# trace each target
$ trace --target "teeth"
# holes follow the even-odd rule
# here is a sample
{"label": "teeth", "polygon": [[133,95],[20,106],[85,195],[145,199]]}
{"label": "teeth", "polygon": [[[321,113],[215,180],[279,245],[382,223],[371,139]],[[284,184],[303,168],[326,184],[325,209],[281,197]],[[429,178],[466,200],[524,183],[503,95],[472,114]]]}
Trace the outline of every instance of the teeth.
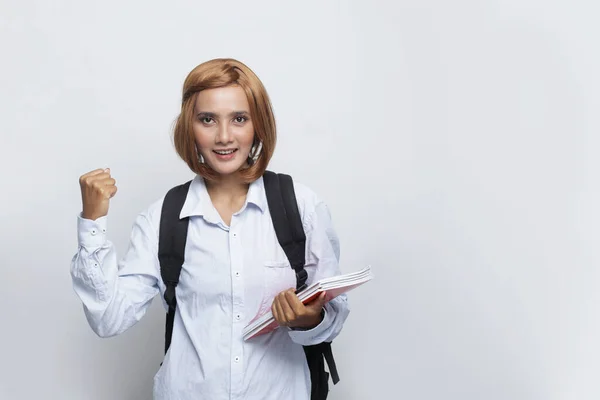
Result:
{"label": "teeth", "polygon": [[224,155],[230,154],[234,152],[234,150],[229,150],[225,151],[214,151],[219,154]]}

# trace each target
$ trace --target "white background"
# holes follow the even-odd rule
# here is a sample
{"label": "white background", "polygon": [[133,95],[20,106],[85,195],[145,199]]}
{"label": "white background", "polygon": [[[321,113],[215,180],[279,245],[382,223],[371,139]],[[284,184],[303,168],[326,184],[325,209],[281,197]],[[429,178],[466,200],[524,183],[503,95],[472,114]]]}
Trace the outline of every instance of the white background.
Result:
{"label": "white background", "polygon": [[109,237],[123,253],[134,217],[169,188],[192,177],[174,152],[170,137],[185,76],[195,65],[215,57],[235,57],[250,66],[262,79],[273,101],[280,137],[271,169],[286,172],[311,187],[329,203],[342,245],[342,269],[350,273],[372,263],[376,280],[350,294],[352,313],[334,348],[342,381],[332,388],[330,399],[584,400],[600,398],[599,251],[599,150],[600,68],[598,2],[575,0],[457,0],[251,2],[153,1],[1,1],[0,12],[0,131],[1,137],[0,278],[0,399],[121,400],[151,399],[151,380],[162,359],[165,314],[157,298],[144,320],[116,339],[99,339],[90,330],[70,282],[69,263],[76,250],[76,214],[81,210],[78,176],[94,168],[110,166],[120,188],[109,213]]}

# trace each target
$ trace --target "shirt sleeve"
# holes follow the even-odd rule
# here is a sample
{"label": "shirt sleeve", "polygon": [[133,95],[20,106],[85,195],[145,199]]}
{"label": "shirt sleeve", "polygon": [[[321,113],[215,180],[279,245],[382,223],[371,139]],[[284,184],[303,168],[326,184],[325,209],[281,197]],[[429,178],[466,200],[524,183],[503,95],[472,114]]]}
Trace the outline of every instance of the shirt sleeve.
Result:
{"label": "shirt sleeve", "polygon": [[102,217],[94,221],[77,216],[78,250],[72,259],[70,271],[74,290],[82,303],[85,315],[93,331],[101,337],[108,337],[120,334],[132,326],[143,317],[152,300],[159,292],[159,282],[160,272],[157,251],[158,244],[155,232],[147,215],[143,213],[137,216],[132,228],[128,250],[122,260],[118,260],[115,246],[107,238],[107,217]]}
{"label": "shirt sleeve", "polygon": [[[325,203],[319,202],[308,218],[305,229],[306,235],[306,268],[309,273],[307,284],[332,276],[340,275],[339,260],[340,251],[338,238],[333,226],[329,210]],[[320,324],[309,330],[288,330],[293,342],[306,346],[331,341],[340,333],[344,323],[350,312],[346,294],[341,294],[324,305],[324,315]]]}

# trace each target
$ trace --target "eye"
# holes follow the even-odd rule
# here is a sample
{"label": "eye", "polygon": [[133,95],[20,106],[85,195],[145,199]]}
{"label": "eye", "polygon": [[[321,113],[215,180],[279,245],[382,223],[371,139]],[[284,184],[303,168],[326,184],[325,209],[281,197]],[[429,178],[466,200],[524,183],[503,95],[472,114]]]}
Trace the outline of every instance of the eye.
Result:
{"label": "eye", "polygon": [[213,121],[213,118],[211,117],[204,116],[199,118],[201,122],[206,124],[210,124],[211,121]]}
{"label": "eye", "polygon": [[243,116],[238,116],[234,119],[235,121],[235,122],[239,123],[243,123],[247,121],[248,119],[247,117]]}

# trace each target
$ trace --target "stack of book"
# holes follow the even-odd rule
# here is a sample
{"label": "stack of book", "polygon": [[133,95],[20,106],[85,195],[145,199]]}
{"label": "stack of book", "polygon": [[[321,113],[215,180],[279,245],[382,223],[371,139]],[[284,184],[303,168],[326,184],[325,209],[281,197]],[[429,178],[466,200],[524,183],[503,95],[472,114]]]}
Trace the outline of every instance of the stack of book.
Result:
{"label": "stack of book", "polygon": [[[360,271],[352,273],[339,275],[324,279],[316,282],[307,287],[297,294],[298,298],[302,303],[307,304],[318,297],[322,292],[326,292],[326,302],[363,284],[371,280],[373,277],[370,266],[368,266]],[[279,326],[270,310],[258,316],[243,330],[243,336],[244,340],[273,331]]]}

